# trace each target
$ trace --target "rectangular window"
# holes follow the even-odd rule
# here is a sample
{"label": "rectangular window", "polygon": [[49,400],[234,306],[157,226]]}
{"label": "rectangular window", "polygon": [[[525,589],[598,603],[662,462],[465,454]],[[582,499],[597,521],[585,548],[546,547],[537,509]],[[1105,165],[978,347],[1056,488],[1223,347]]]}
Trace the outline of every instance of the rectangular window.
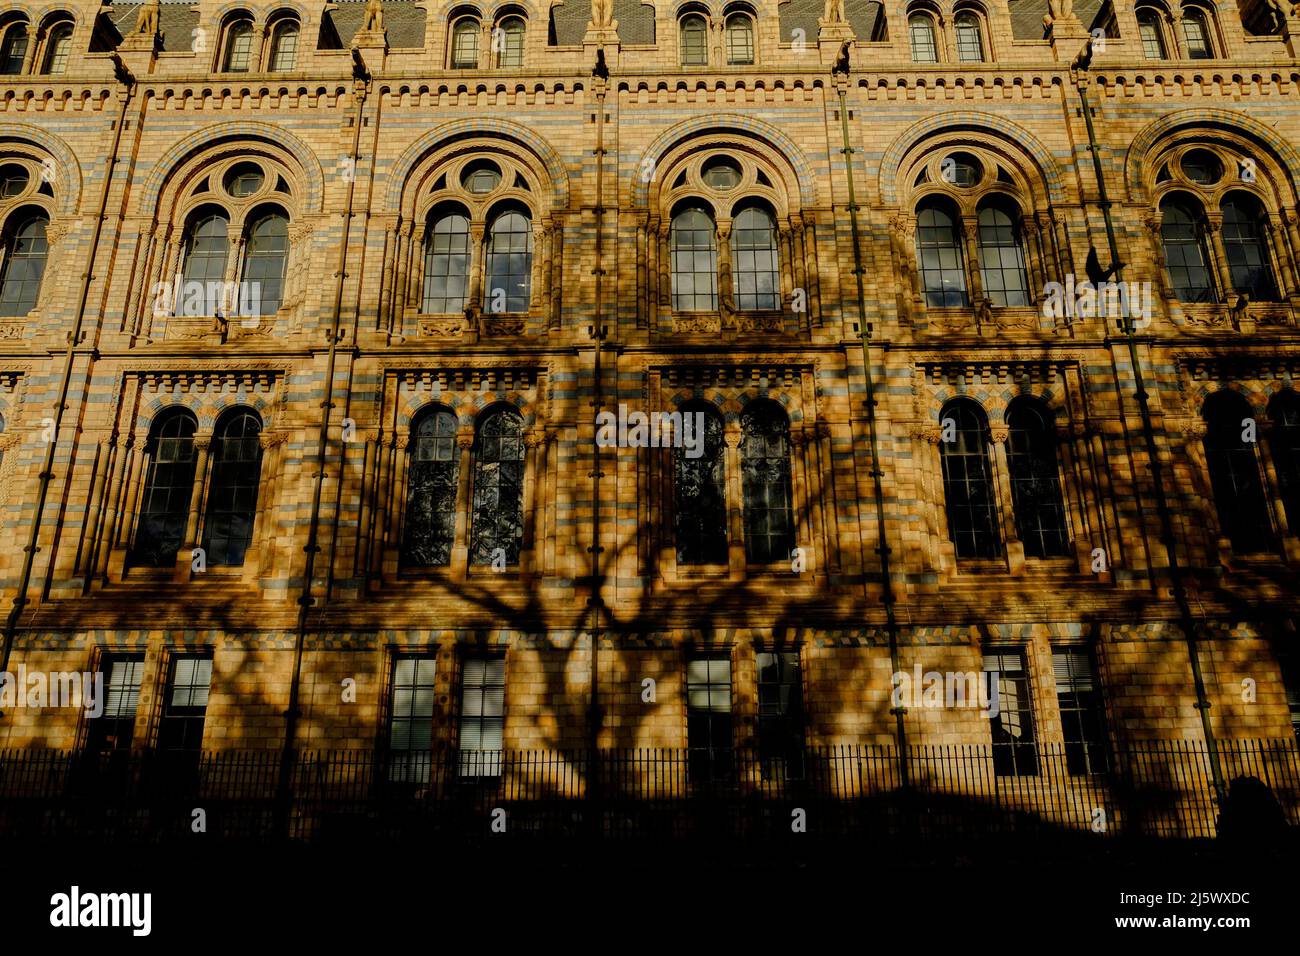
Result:
{"label": "rectangular window", "polygon": [[417,783],[429,781],[432,757],[432,722],[435,701],[434,682],[436,659],[431,655],[399,655],[393,662],[389,707],[389,780],[396,782]]}
{"label": "rectangular window", "polygon": [[202,746],[206,709],[208,703],[213,660],[210,656],[178,655],[172,659],[165,695],[158,739],[158,750],[198,753]]}
{"label": "rectangular window", "polygon": [[758,652],[757,657],[758,703],[758,738],[764,778],[783,775],[787,779],[803,779],[804,720],[802,694],[802,678],[799,652]]}
{"label": "rectangular window", "polygon": [[1053,667],[1064,737],[1068,773],[1074,774],[1096,774],[1106,772],[1107,765],[1102,701],[1089,650],[1084,647],[1060,647],[1053,650]]}
{"label": "rectangular window", "polygon": [[724,656],[709,655],[692,658],[687,663],[687,718],[689,774],[693,783],[703,783],[728,777],[730,773],[733,743],[730,659]]}
{"label": "rectangular window", "polygon": [[984,654],[983,669],[989,682],[990,699],[996,689],[997,714],[990,717],[994,770],[998,776],[1035,776],[1038,770],[1031,699],[1031,687],[1023,653],[1018,651],[993,651]]}
{"label": "rectangular window", "polygon": [[104,676],[104,702],[102,715],[90,722],[88,747],[91,752],[99,753],[130,750],[132,741],[140,689],[144,668],[143,656],[106,655],[101,666],[101,672]]}
{"label": "rectangular window", "polygon": [[1300,653],[1292,651],[1281,656],[1280,661],[1285,693],[1292,729],[1296,736],[1300,739]]}
{"label": "rectangular window", "polygon": [[498,657],[471,657],[464,660],[461,678],[461,710],[459,739],[460,757],[460,773],[462,777],[499,777],[503,744],[505,675],[505,660]]}

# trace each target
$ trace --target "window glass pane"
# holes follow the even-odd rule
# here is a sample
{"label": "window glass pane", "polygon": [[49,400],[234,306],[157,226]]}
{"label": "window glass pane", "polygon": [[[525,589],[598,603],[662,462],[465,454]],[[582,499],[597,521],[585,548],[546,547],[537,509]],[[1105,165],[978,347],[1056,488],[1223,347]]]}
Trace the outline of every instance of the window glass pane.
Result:
{"label": "window glass pane", "polygon": [[990,696],[996,686],[998,709],[996,716],[990,716],[990,727],[992,736],[994,771],[999,776],[1034,776],[1038,773],[1030,681],[1022,653],[1017,651],[985,653],[983,668],[989,682]]}
{"label": "window glass pane", "polygon": [[958,57],[961,62],[980,62],[984,60],[981,30],[978,18],[972,14],[967,13],[956,16],[956,30]]}
{"label": "window glass pane", "polygon": [[1165,53],[1162,29],[1159,24],[1158,15],[1151,11],[1139,11],[1138,16],[1139,31],[1145,58],[1157,60],[1165,58]]}
{"label": "window glass pane", "polygon": [[225,66],[226,72],[245,72],[249,70],[252,39],[252,24],[242,21],[232,25],[228,30],[227,49]]}
{"label": "window glass pane", "polygon": [[71,25],[58,25],[50,31],[43,72],[52,75],[60,75],[66,72],[71,47],[72,29]]}
{"label": "window glass pane", "polygon": [[228,221],[223,214],[209,214],[191,225],[185,244],[185,259],[183,277],[186,284],[197,283],[203,291],[201,295],[191,295],[187,287],[175,305],[177,314],[191,316],[213,315],[219,310],[225,311],[228,305],[223,299],[222,284],[225,280],[225,272],[228,259]]}
{"label": "window glass pane", "polygon": [[730,662],[725,656],[693,657],[687,663],[687,697],[688,771],[692,783],[700,784],[730,777],[733,739]]}
{"label": "window glass pane", "polygon": [[707,31],[704,19],[697,15],[688,15],[681,20],[680,31],[681,56],[682,64],[687,66],[698,65],[707,65],[708,61],[707,44]]}
{"label": "window glass pane", "polygon": [[389,780],[394,782],[417,783],[429,781],[432,763],[432,740],[435,697],[435,658],[431,655],[401,655],[394,660],[389,705]]}
{"label": "window glass pane", "polygon": [[478,64],[478,47],[480,27],[478,21],[471,19],[462,19],[457,21],[453,28],[452,57],[452,68],[476,68]]}
{"label": "window glass pane", "polygon": [[42,213],[24,215],[20,212],[4,237],[4,260],[0,275],[0,316],[25,316],[36,308],[48,255],[48,245],[46,231],[48,220]]}
{"label": "window glass pane", "polygon": [[523,20],[517,17],[510,17],[501,22],[493,39],[497,49],[498,66],[504,68],[523,66],[523,58],[525,27]]}
{"label": "window glass pane", "polygon": [[[727,564],[727,547],[723,442],[723,422],[716,412],[704,411],[702,454],[694,458],[686,454],[687,449],[680,445],[674,449],[674,489],[675,535],[678,565]],[[690,422],[694,443],[700,440],[694,433],[698,409],[688,406],[682,413],[683,422]]]}
{"label": "window glass pane", "polygon": [[764,777],[799,779],[803,774],[804,725],[801,670],[799,652],[758,652],[756,656],[758,692],[758,739]]}
{"label": "window glass pane", "polygon": [[726,22],[728,51],[728,63],[735,65],[747,65],[754,63],[754,40],[753,21],[749,16],[741,14],[732,15]]}
{"label": "window glass pane", "polygon": [[1203,222],[1190,208],[1176,201],[1169,201],[1162,205],[1163,214],[1161,232],[1166,265],[1176,297],[1182,302],[1209,302],[1214,300],[1214,292],[1205,251]]}
{"label": "window glass pane", "polygon": [[1053,422],[1042,410],[1024,400],[1017,400],[1008,416],[1009,432],[1007,444],[1007,457],[1017,534],[1024,546],[1026,556],[1039,558],[1069,555],[1069,538],[1060,483]]}
{"label": "window glass pane", "polygon": [[518,565],[523,534],[523,491],[525,451],[522,433],[523,420],[516,411],[497,408],[481,420],[476,439],[470,543],[470,562],[475,565],[489,565],[503,557],[506,565]]}
{"label": "window glass pane", "polygon": [[28,27],[23,23],[17,23],[9,26],[3,35],[3,40],[0,44],[0,75],[18,75],[22,72],[29,40]]}
{"label": "window glass pane", "polygon": [[459,745],[461,775],[465,777],[499,776],[503,743],[504,715],[505,659],[476,657],[466,659],[463,663],[461,680],[462,689]]}
{"label": "window glass pane", "polygon": [[184,751],[197,753],[201,748],[212,670],[212,658],[186,655],[175,657],[172,662],[171,674],[165,696],[158,738],[158,749],[162,751]]}
{"label": "window glass pane", "polygon": [[776,310],[780,308],[780,283],[776,226],[772,218],[765,210],[751,207],[741,211],[734,222],[732,231],[733,277],[736,308],[741,311]]}
{"label": "window glass pane", "polygon": [[111,655],[104,660],[101,670],[104,675],[104,705],[102,714],[90,723],[87,748],[94,753],[128,750],[132,742],[144,665],[143,657]]}
{"label": "window glass pane", "polygon": [[187,525],[195,472],[194,438],[196,422],[189,412],[167,414],[158,420],[144,449],[149,462],[132,551],[131,564],[137,566],[173,567],[182,544]]}
{"label": "window glass pane", "polygon": [[531,219],[522,212],[512,211],[498,215],[492,223],[487,249],[486,278],[484,293],[486,312],[526,313],[529,309],[533,248],[533,234]]}
{"label": "window glass pane", "polygon": [[932,22],[929,17],[917,14],[909,18],[909,34],[913,61],[917,63],[938,63],[936,42]]}
{"label": "window glass pane", "polygon": [[919,210],[917,220],[917,248],[920,277],[927,304],[932,307],[960,307],[968,304],[961,242],[954,219],[946,210],[930,205]]}
{"label": "window glass pane", "polygon": [[1002,554],[988,449],[987,422],[982,411],[970,401],[957,401],[946,406],[941,415],[941,434],[954,440],[939,442],[949,533],[958,558],[995,558]]}
{"label": "window glass pane", "polygon": [[1253,417],[1250,406],[1233,393],[1219,393],[1207,400],[1204,413],[1207,426],[1204,448],[1219,519],[1219,532],[1231,540],[1234,551],[1246,553],[1271,551],[1274,546],[1271,522],[1254,442],[1243,441],[1243,420]]}
{"label": "window glass pane", "polygon": [[296,67],[296,54],[299,36],[299,27],[297,23],[289,22],[276,27],[274,46],[271,62],[271,70],[276,72],[291,71]]}
{"label": "window glass pane", "polygon": [[755,563],[769,563],[789,560],[794,544],[789,452],[788,421],[783,412],[765,404],[754,410],[745,412],[741,417],[742,439],[741,452],[742,490],[744,501],[745,542],[748,561]]}
{"label": "window glass pane", "polygon": [[1269,301],[1277,298],[1277,291],[1261,224],[1264,215],[1258,204],[1250,199],[1233,197],[1224,201],[1221,208],[1223,215],[1222,237],[1231,281],[1235,291],[1247,294],[1252,301]]}
{"label": "window glass pane", "polygon": [[255,222],[249,231],[244,253],[243,287],[240,291],[240,314],[246,310],[261,315],[273,315],[281,307],[288,250],[288,220],[278,212],[264,216]]}
{"label": "window glass pane", "polygon": [[425,258],[425,278],[422,306],[422,312],[433,314],[462,312],[467,304],[469,259],[470,253],[468,219],[460,214],[448,214],[440,217],[433,222],[426,237]]}
{"label": "window glass pane", "polygon": [[1209,40],[1207,25],[1203,13],[1184,10],[1182,21],[1189,57],[1193,59],[1205,59],[1213,56]]}
{"label": "window glass pane", "polygon": [[717,310],[717,271],[715,229],[712,217],[702,208],[690,208],[678,213],[673,219],[670,232],[670,249],[673,290],[673,308],[680,311]]}
{"label": "window glass pane", "polygon": [[1030,304],[1027,274],[1023,247],[1018,226],[1008,212],[995,206],[987,206],[979,211],[979,248],[981,263],[981,276],[985,292],[994,306],[1007,307],[1024,307]]}
{"label": "window glass pane", "polygon": [[241,566],[252,540],[259,488],[262,451],[260,442],[261,422],[252,412],[238,412],[220,423],[211,448],[212,472],[203,531],[203,541],[208,563],[215,566]]}
{"label": "window glass pane", "polygon": [[1092,774],[1105,772],[1107,765],[1103,712],[1100,688],[1094,674],[1089,650],[1084,647],[1061,647],[1053,650],[1053,668],[1062,723],[1068,773],[1074,774]]}
{"label": "window glass pane", "polygon": [[1291,388],[1278,393],[1270,405],[1270,414],[1274,427],[1269,439],[1283,499],[1289,528],[1300,529],[1300,398]]}
{"label": "window glass pane", "polygon": [[444,566],[448,564],[455,534],[455,508],[459,471],[459,451],[455,443],[457,420],[451,412],[440,410],[422,416],[413,431],[409,451],[407,508],[404,517],[403,563],[410,566]]}

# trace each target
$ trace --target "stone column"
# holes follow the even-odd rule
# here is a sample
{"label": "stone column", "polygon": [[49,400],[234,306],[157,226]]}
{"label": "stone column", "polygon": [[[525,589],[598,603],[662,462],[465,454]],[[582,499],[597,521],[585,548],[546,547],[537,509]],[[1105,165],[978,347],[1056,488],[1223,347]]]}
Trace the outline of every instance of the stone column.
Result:
{"label": "stone column", "polygon": [[105,501],[104,524],[96,540],[91,572],[97,579],[106,573],[109,560],[113,550],[114,538],[118,531],[120,516],[123,506],[122,500],[123,483],[133,451],[134,439],[129,436],[117,435],[114,440],[116,451],[107,496]]}
{"label": "stone column", "polygon": [[390,472],[389,507],[387,515],[387,545],[383,553],[383,568],[385,580],[395,578],[399,570],[401,553],[403,546],[403,520],[406,507],[406,482],[409,460],[410,433],[402,429],[394,437],[393,459]]}
{"label": "stone column", "polygon": [[1270,419],[1265,418],[1258,421],[1258,443],[1260,464],[1264,486],[1276,528],[1288,562],[1293,563],[1300,562],[1300,541],[1289,527],[1290,522],[1281,493],[1281,486],[1272,449],[1272,438],[1275,433],[1275,423]]}
{"label": "stone column", "polygon": [[453,546],[451,555],[450,570],[453,579],[463,581],[467,575],[469,549],[470,501],[472,470],[472,451],[475,436],[473,426],[464,426],[458,430],[455,440],[459,453],[459,460]]}
{"label": "stone column", "polygon": [[288,432],[280,430],[263,430],[258,437],[262,455],[260,470],[262,477],[262,486],[259,490],[252,534],[250,553],[245,556],[244,579],[252,582],[259,575],[269,575],[276,566],[275,539],[274,531],[276,503],[279,497],[282,480],[283,447],[288,438]]}
{"label": "stone column", "polygon": [[1282,234],[1283,228],[1274,214],[1268,214],[1263,223],[1263,236],[1266,252],[1271,258],[1274,274],[1277,278],[1279,287],[1278,292],[1280,298],[1289,298],[1300,293],[1291,259],[1287,252],[1285,240]]}
{"label": "stone column", "polygon": [[524,470],[523,507],[524,520],[520,559],[520,573],[526,578],[531,577],[539,563],[534,553],[537,527],[541,519],[539,514],[543,509],[538,508],[536,490],[545,431],[542,427],[535,425],[524,433],[523,437],[526,448]]}
{"label": "stone column", "polygon": [[735,581],[745,580],[746,572],[746,554],[743,521],[743,483],[741,477],[740,455],[739,448],[742,438],[739,422],[730,422],[724,428],[725,483],[727,508],[729,579]]}
{"label": "stone column", "polygon": [[472,221],[469,227],[470,259],[468,298],[468,306],[476,316],[484,307],[484,250],[485,224]]}
{"label": "stone column", "polygon": [[1235,293],[1231,280],[1228,259],[1222,237],[1223,218],[1221,213],[1207,213],[1206,222],[1206,232],[1209,243],[1210,269],[1217,285],[1219,302],[1228,302]]}
{"label": "stone column", "polygon": [[[99,441],[97,459],[102,465],[96,472],[90,492],[88,510],[83,528],[84,550],[79,552],[79,560],[73,573],[83,573],[88,582],[94,568],[94,556],[98,541],[98,528],[100,515],[103,510],[103,500],[109,486],[110,476],[116,465],[119,447],[114,437]],[[0,443],[0,449],[4,449],[4,445]]]}
{"label": "stone column", "polygon": [[1012,491],[1006,446],[1009,436],[1009,429],[1003,425],[989,428],[994,454],[994,477],[996,501],[1005,548],[1008,571],[1014,576],[1023,575],[1025,568],[1025,553],[1023,544],[1018,537],[1014,516],[1014,496]]}
{"label": "stone column", "polygon": [[730,240],[733,223],[731,219],[719,218],[716,224],[716,237],[718,257],[717,282],[717,296],[718,306],[724,317],[724,322],[729,313],[734,314],[736,309],[732,271],[732,260]]}
{"label": "stone column", "polygon": [[185,535],[181,549],[176,558],[173,580],[183,582],[191,579],[192,551],[199,546],[204,505],[209,484],[208,476],[213,434],[209,431],[197,434],[194,439],[196,462]]}
{"label": "stone column", "polygon": [[804,558],[804,574],[813,574],[820,570],[812,543],[820,538],[821,522],[817,510],[820,488],[815,476],[815,470],[810,465],[810,434],[802,429],[792,429],[789,436],[790,449],[793,533],[793,547],[802,549]]}
{"label": "stone column", "polygon": [[978,315],[981,310],[981,304],[987,300],[983,289],[978,246],[978,218],[971,216],[962,216],[960,223],[960,230],[965,256],[965,269],[970,288],[970,300]]}

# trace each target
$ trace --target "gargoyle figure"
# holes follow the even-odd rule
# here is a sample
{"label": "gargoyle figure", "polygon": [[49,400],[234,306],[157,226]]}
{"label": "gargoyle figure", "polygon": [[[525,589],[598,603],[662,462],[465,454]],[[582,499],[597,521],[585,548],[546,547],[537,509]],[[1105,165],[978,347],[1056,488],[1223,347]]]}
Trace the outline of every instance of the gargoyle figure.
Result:
{"label": "gargoyle figure", "polygon": [[1250,300],[1249,295],[1243,292],[1237,294],[1234,298],[1229,308],[1229,315],[1234,326],[1239,328],[1242,321],[1246,316]]}
{"label": "gargoyle figure", "polygon": [[596,54],[596,61],[593,70],[593,76],[603,80],[608,80],[609,76],[609,71],[603,49],[597,49]]}
{"label": "gargoyle figure", "polygon": [[850,70],[850,61],[851,41],[844,41],[842,45],[832,68],[832,74],[842,74],[847,75]]}
{"label": "gargoyle figure", "polygon": [[1123,264],[1114,262],[1108,269],[1104,270],[1100,266],[1096,248],[1090,246],[1086,262],[1085,269],[1089,282],[1096,286],[1116,275]]}

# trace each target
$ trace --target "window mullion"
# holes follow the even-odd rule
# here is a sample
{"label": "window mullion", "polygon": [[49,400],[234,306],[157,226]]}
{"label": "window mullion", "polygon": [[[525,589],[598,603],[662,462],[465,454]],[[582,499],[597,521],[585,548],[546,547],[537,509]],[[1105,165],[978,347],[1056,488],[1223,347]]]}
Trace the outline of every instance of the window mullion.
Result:
{"label": "window mullion", "polygon": [[1014,497],[1011,484],[1007,448],[1009,430],[1006,425],[990,427],[990,437],[993,448],[993,485],[998,518],[1004,545],[1004,557],[1009,572],[1013,575],[1023,574],[1025,565],[1025,547],[1019,536],[1015,518]]}

